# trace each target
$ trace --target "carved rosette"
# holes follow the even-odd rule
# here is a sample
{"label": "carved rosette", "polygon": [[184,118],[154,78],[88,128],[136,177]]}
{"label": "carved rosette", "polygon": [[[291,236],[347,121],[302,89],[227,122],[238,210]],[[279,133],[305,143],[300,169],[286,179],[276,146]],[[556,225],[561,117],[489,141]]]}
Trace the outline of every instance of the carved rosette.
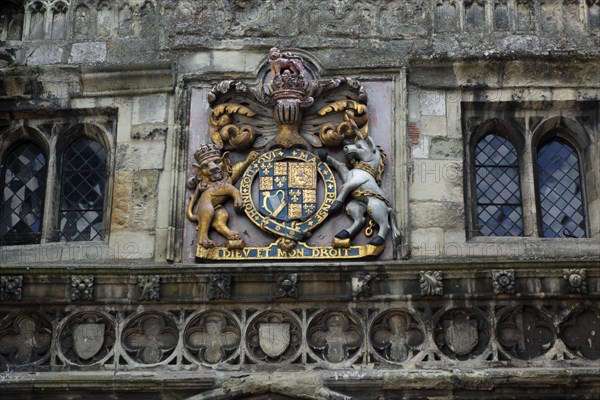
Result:
{"label": "carved rosette", "polygon": [[425,330],[421,321],[414,314],[401,310],[388,310],[377,317],[373,322],[370,331],[370,339],[376,358],[387,362],[396,363],[401,363],[409,359],[419,350],[425,339]]}
{"label": "carved rosette", "polygon": [[297,274],[293,273],[294,274],[289,274],[283,275],[278,277],[277,282],[278,287],[277,296],[279,298],[289,297],[294,299],[298,298]]}
{"label": "carved rosette", "polygon": [[456,308],[445,311],[437,321],[434,331],[434,340],[439,349],[448,357],[460,360],[464,360],[476,357],[484,352],[488,345],[490,338],[490,325],[486,317],[479,310],[471,309]]}
{"label": "carved rosette", "polygon": [[19,276],[0,276],[0,300],[22,300],[22,288],[23,278],[20,274]]}
{"label": "carved rosette", "polygon": [[89,276],[80,275],[75,276],[71,276],[71,287],[70,294],[71,300],[75,301],[82,300],[93,300],[94,284],[94,276],[88,275]]}
{"label": "carved rosette", "polygon": [[493,270],[492,275],[493,290],[495,295],[502,294],[510,294],[514,293],[515,277],[514,270]]}
{"label": "carved rosette", "polygon": [[232,363],[235,358],[239,353],[238,349],[241,338],[241,332],[239,324],[233,316],[227,313],[218,311],[208,311],[193,316],[187,325],[184,334],[184,344],[186,352],[191,359],[199,363],[212,365],[222,363]]}
{"label": "carved rosette", "polygon": [[343,311],[327,311],[319,314],[313,318],[309,325],[307,333],[307,342],[312,352],[320,359],[332,363],[341,363],[347,361],[353,360],[358,356],[363,344],[364,336],[363,330],[359,321],[348,313]]}
{"label": "carved rosette", "polygon": [[569,293],[578,294],[585,294],[588,292],[587,281],[587,273],[586,269],[583,268],[579,269],[563,269],[563,277],[567,284],[568,289]]}
{"label": "carved rosette", "polygon": [[570,313],[564,322],[560,325],[560,337],[568,349],[574,354],[580,357],[591,360],[596,360],[600,359],[600,309],[596,308],[585,308],[581,307],[576,309]]}
{"label": "carved rosette", "polygon": [[113,353],[115,341],[115,324],[112,317],[99,312],[90,311],[77,313],[67,318],[61,325],[59,329],[59,353],[65,361],[71,364],[82,365],[92,365],[106,362]]}
{"label": "carved rosette", "polygon": [[127,324],[122,334],[122,346],[130,358],[136,362],[143,364],[157,364],[168,360],[173,353],[178,342],[179,334],[175,323],[171,317],[161,313],[143,313],[130,320]]}
{"label": "carved rosette", "polygon": [[503,350],[512,356],[521,359],[529,360],[540,356],[544,354],[551,348],[554,343],[556,338],[555,329],[549,317],[534,307],[526,306],[510,308],[502,314],[497,323],[497,338]]}
{"label": "carved rosette", "polygon": [[46,363],[49,359],[52,336],[52,325],[43,315],[36,313],[30,314],[19,314],[9,317],[3,321],[0,326],[0,360],[0,364],[5,364],[11,367],[17,367],[29,365],[38,365]]}
{"label": "carved rosette", "polygon": [[289,313],[281,312],[267,311],[256,316],[251,320],[248,326],[246,340],[249,356],[255,361],[259,363],[290,363],[296,360],[302,341],[302,330],[298,319]]}

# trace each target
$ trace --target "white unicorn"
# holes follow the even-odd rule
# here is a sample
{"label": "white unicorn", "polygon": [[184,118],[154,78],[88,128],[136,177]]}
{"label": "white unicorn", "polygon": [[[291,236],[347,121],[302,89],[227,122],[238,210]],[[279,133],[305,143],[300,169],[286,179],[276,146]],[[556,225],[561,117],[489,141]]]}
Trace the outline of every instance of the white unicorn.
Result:
{"label": "white unicorn", "polygon": [[350,241],[360,230],[367,220],[365,214],[369,215],[379,228],[377,235],[368,243],[375,246],[380,246],[384,245],[387,234],[391,227],[394,242],[399,245],[402,235],[396,224],[394,212],[389,201],[380,187],[382,177],[385,166],[386,156],[382,149],[375,144],[370,137],[364,138],[357,136],[355,143],[343,146],[347,162],[353,164],[353,168],[349,169],[346,164],[339,161],[331,156],[325,151],[318,151],[319,158],[334,168],[340,176],[343,183],[336,199],[329,210],[332,215],[341,211],[348,196],[353,197],[346,205],[345,211],[353,220],[352,226],[339,232],[335,236],[339,243],[347,243],[339,247],[348,246]]}

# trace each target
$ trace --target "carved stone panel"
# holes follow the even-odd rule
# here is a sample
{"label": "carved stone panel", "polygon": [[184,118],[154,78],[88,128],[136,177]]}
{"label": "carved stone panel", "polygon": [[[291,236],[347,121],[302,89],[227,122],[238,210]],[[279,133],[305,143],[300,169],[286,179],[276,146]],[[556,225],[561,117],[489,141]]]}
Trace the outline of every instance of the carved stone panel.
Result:
{"label": "carved stone panel", "polygon": [[22,296],[22,292],[23,276],[0,276],[0,300],[21,300]]}
{"label": "carved stone panel", "polygon": [[568,317],[560,327],[560,337],[570,351],[580,357],[593,360],[600,359],[600,310],[597,308],[579,308],[570,313]]}
{"label": "carved stone panel", "polygon": [[422,323],[416,315],[402,310],[389,310],[378,316],[374,321],[370,330],[371,345],[375,351],[376,356],[388,362],[400,363],[410,358],[419,350],[419,346],[425,341],[425,329]]}
{"label": "carved stone panel", "polygon": [[554,342],[556,337],[554,326],[545,314],[533,307],[527,306],[510,308],[502,313],[497,323],[497,337],[502,349],[512,356],[521,359],[532,359],[540,356],[547,352]]}
{"label": "carved stone panel", "polygon": [[35,313],[33,314],[20,314],[9,317],[0,322],[0,358],[4,364],[11,366],[20,366],[32,364],[39,364],[48,359],[51,345],[52,335],[52,327],[49,321],[45,317],[40,314]]}
{"label": "carved stone panel", "polygon": [[123,347],[129,356],[136,362],[143,364],[156,364],[166,360],[173,352],[178,342],[179,335],[175,323],[171,317],[165,314],[148,312],[140,315],[131,320],[124,329],[122,335],[122,343]]}
{"label": "carved stone panel", "polygon": [[247,341],[248,350],[252,358],[261,363],[270,363],[293,362],[297,356],[302,342],[302,331],[298,319],[290,313],[282,312],[273,312],[269,311],[261,314],[252,319],[247,329]]}
{"label": "carved stone panel", "polygon": [[112,354],[115,341],[115,328],[113,319],[102,313],[98,312],[80,312],[69,317],[62,325],[59,332],[59,342],[60,354],[69,362],[78,365],[92,365],[105,361]]}
{"label": "carved stone panel", "polygon": [[458,308],[445,311],[438,320],[435,327],[434,339],[437,346],[443,353],[449,357],[463,360],[475,357],[480,354],[487,348],[490,338],[490,325],[486,317],[479,310]]}
{"label": "carved stone panel", "polygon": [[241,338],[241,331],[238,323],[234,317],[228,313],[217,311],[210,311],[195,315],[188,323],[184,335],[184,344],[188,354],[195,360],[203,364],[214,364],[227,362],[231,362],[238,352],[237,351]]}
{"label": "carved stone panel", "polygon": [[307,341],[312,351],[318,358],[331,363],[339,363],[353,359],[359,352],[362,347],[364,335],[362,327],[355,317],[344,311],[327,311],[319,314],[310,322],[307,333]]}

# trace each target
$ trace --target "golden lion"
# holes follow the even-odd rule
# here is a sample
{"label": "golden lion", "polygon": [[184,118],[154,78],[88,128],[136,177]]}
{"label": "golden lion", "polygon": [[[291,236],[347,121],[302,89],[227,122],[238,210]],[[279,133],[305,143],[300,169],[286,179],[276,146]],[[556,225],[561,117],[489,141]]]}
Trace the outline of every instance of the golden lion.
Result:
{"label": "golden lion", "polygon": [[197,232],[198,237],[197,244],[206,249],[216,247],[215,242],[209,238],[209,231],[211,227],[228,240],[227,247],[231,249],[243,248],[244,244],[239,233],[230,229],[227,225],[229,216],[227,210],[222,206],[228,198],[232,198],[234,202],[234,208],[238,211],[242,211],[243,205],[240,193],[234,184],[250,163],[258,158],[259,154],[255,152],[251,152],[246,160],[232,166],[229,159],[229,152],[225,152],[221,157],[219,148],[212,144],[203,144],[194,155],[197,162],[193,167],[198,175],[189,179],[187,183],[188,188],[192,190],[195,188],[194,193],[190,198],[186,214],[190,221],[198,223]]}

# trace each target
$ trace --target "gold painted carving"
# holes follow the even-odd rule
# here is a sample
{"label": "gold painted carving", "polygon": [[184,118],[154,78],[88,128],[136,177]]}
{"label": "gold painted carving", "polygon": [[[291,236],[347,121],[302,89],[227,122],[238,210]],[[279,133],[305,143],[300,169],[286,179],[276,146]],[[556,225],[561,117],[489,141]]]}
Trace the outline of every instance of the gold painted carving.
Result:
{"label": "gold painted carving", "polygon": [[210,132],[213,142],[220,150],[227,145],[236,150],[242,150],[250,148],[254,143],[256,136],[255,130],[251,125],[245,124],[238,125],[234,123],[233,115],[237,114],[244,115],[251,118],[257,114],[247,107],[237,104],[229,103],[225,103],[217,106],[212,109],[209,116]]}

